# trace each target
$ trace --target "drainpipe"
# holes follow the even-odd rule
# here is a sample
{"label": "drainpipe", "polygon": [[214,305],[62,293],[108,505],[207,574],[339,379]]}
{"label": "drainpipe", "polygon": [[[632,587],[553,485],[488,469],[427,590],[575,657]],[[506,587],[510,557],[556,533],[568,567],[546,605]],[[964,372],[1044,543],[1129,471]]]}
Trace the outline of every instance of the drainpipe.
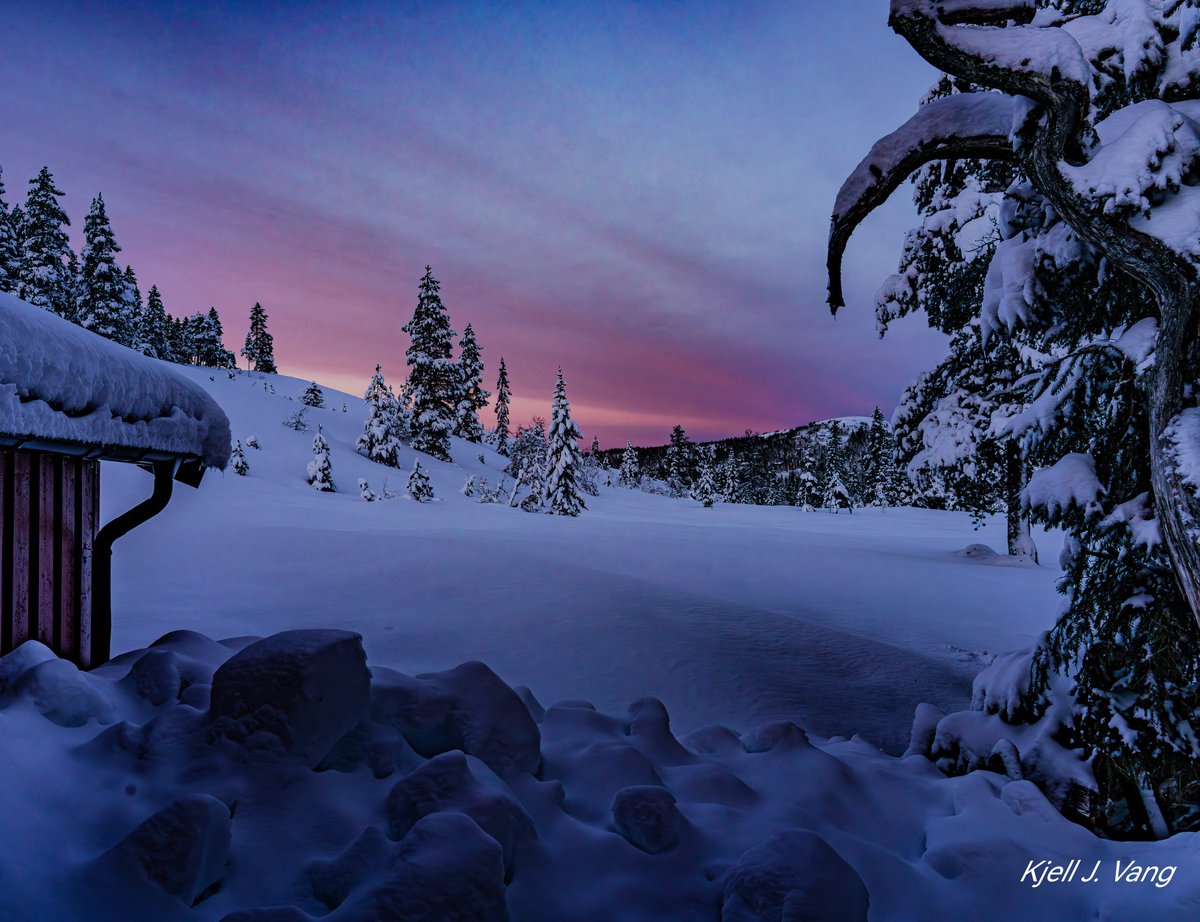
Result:
{"label": "drainpipe", "polygon": [[109,660],[112,629],[111,572],[112,545],[116,540],[162,511],[168,503],[172,494],[174,476],[179,462],[175,460],[153,462],[154,491],[150,497],[104,525],[96,536],[93,547],[92,614],[91,646],[88,667],[93,668]]}

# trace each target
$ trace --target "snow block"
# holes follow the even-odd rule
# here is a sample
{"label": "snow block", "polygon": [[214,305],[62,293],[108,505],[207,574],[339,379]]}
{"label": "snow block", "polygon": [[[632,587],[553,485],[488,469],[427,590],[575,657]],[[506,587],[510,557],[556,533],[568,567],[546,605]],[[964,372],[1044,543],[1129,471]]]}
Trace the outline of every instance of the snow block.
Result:
{"label": "snow block", "polygon": [[353,897],[339,909],[324,918],[330,922],[384,922],[389,919],[410,922],[509,922],[503,879],[503,860],[500,846],[471,819],[460,813],[435,813],[418,820],[401,843],[387,875],[381,882],[361,896]]}
{"label": "snow block", "polygon": [[931,756],[938,723],[946,716],[944,711],[934,705],[922,702],[918,704],[915,710],[910,736],[910,742],[904,754],[905,757],[916,755],[923,756],[927,758]]}
{"label": "snow block", "polygon": [[756,726],[741,737],[741,744],[746,753],[762,753],[779,747],[783,749],[798,748],[811,746],[805,731],[790,721],[775,721]]}
{"label": "snow block", "polygon": [[777,834],[743,854],[729,871],[725,881],[721,922],[783,922],[788,919],[809,922],[866,922],[868,910],[868,892],[858,873],[835,852],[822,837],[809,830],[789,830]]}
{"label": "snow block", "polygon": [[695,730],[682,741],[693,752],[704,755],[726,755],[744,751],[740,736],[733,730],[722,725],[714,724]]}
{"label": "snow block", "polygon": [[368,767],[376,778],[385,778],[398,771],[409,771],[421,763],[422,759],[408,744],[394,727],[365,719],[339,740],[318,766],[319,771],[331,770],[351,772],[362,766]]}
{"label": "snow block", "polygon": [[481,783],[472,770],[467,757],[462,752],[452,751],[435,757],[417,768],[393,787],[387,799],[388,833],[392,839],[402,840],[423,817],[439,812],[458,812],[468,816],[502,848],[506,883],[511,879],[518,850],[536,841],[537,834],[532,819],[496,778],[492,784]]}
{"label": "snow block", "polygon": [[178,658],[175,653],[165,650],[151,650],[137,660],[131,668],[127,680],[133,687],[137,695],[157,707],[171,700],[177,698],[182,686],[182,678],[177,664]]}
{"label": "snow block", "polygon": [[655,697],[645,697],[634,702],[629,709],[629,735],[636,743],[640,751],[652,758],[657,765],[678,765],[695,763],[696,757],[683,746],[671,732],[668,713],[663,703]]}
{"label": "snow block", "polygon": [[385,870],[388,865],[391,845],[380,828],[373,826],[367,828],[351,846],[336,859],[326,862],[316,862],[308,867],[307,876],[314,897],[331,911],[341,905],[351,893],[365,881]]}
{"label": "snow block", "polygon": [[33,640],[28,640],[7,654],[0,658],[0,700],[18,692],[20,686],[31,670],[45,662],[57,659],[56,654],[40,642]]}
{"label": "snow block", "polygon": [[137,868],[166,892],[180,899],[191,907],[199,897],[223,878],[231,835],[230,812],[224,803],[209,795],[191,794],[178,799],[146,820],[108,853],[111,859],[127,867]]}
{"label": "snow block", "polygon": [[93,719],[102,724],[112,723],[115,715],[114,707],[106,692],[106,684],[79,671],[74,664],[66,660],[54,658],[43,662],[29,670],[22,684],[22,690],[32,701],[41,714],[54,723],[64,727],[81,727]]}
{"label": "snow block", "polygon": [[675,797],[666,788],[649,785],[639,785],[624,788],[616,793],[612,806],[612,813],[617,830],[630,844],[650,854],[657,854],[670,849],[678,844],[683,823],[683,818],[676,805]]}
{"label": "snow block", "polygon": [[282,632],[250,644],[226,661],[213,676],[209,717],[228,737],[244,739],[264,733],[276,737],[286,752],[298,755],[312,768],[319,764],[337,742],[365,717],[370,703],[370,678],[360,634],[333,630],[297,630]]}
{"label": "snow block", "polygon": [[445,672],[426,674],[414,678],[389,670],[381,670],[371,687],[371,716],[376,721],[394,726],[418,753],[428,758],[457,749],[478,758],[501,776],[515,772],[534,773],[539,768],[541,736],[537,723],[520,697],[483,663],[471,661]]}

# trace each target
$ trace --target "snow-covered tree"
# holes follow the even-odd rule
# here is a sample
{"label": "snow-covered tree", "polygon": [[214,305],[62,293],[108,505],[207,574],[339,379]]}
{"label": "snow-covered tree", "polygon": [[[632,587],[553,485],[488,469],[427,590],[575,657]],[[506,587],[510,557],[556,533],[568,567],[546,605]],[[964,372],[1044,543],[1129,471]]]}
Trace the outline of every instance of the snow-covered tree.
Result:
{"label": "snow-covered tree", "polygon": [[[890,279],[880,300],[881,320],[919,308],[941,329],[977,326],[980,343],[1003,343],[1027,364],[1014,381],[1004,362],[964,361],[944,390],[961,415],[944,423],[965,443],[975,430],[1012,443],[1014,463],[1037,469],[1020,494],[1024,506],[1037,520],[1068,530],[1062,615],[1037,652],[1019,712],[1050,723],[1044,732],[1082,750],[1098,786],[1089,819],[1110,835],[1159,836],[1200,824],[1194,726],[1200,689],[1200,551],[1193,522],[1200,520],[1200,491],[1189,459],[1199,417],[1197,332],[1200,201],[1191,191],[1200,180],[1200,131],[1188,105],[1200,95],[1196,4],[1153,0],[1061,0],[1042,9],[1019,2],[895,0],[891,24],[926,60],[950,74],[910,121],[878,143],[845,184],[837,199],[830,242],[830,303],[841,306],[840,261],[847,240],[859,222],[916,170],[923,225],[908,236],[901,273]],[[1073,689],[1069,703],[1051,707],[1057,687]],[[958,396],[1004,399],[993,409]],[[976,375],[985,386],[964,391],[958,384]]]}
{"label": "snow-covered tree", "polygon": [[336,488],[332,476],[332,467],[329,448],[321,427],[318,427],[318,431],[314,437],[312,446],[313,450],[313,459],[307,464],[307,479],[309,484],[319,491],[324,492],[335,492]]}
{"label": "snow-covered tree", "polygon": [[618,485],[634,490],[640,485],[641,479],[640,465],[637,452],[628,440],[627,445],[623,452],[618,473]]}
{"label": "snow-covered tree", "polygon": [[376,500],[376,496],[369,486],[368,481],[364,478],[360,477],[357,482],[361,498],[367,502],[372,502]]}
{"label": "snow-covered tree", "polygon": [[666,454],[666,475],[668,491],[672,497],[681,497],[685,495],[694,478],[695,464],[695,448],[682,425],[675,425],[672,430]]}
{"label": "snow-covered tree", "polygon": [[126,281],[114,258],[122,249],[116,242],[102,196],[98,195],[92,202],[84,227],[85,243],[81,257],[81,287],[77,321],[83,327],[124,345],[130,345],[132,341],[133,320],[127,294]]}
{"label": "snow-covered tree", "polygon": [[43,167],[32,181],[18,230],[22,247],[17,294],[24,300],[72,320],[73,278],[68,265],[72,255],[66,229],[71,224],[59,201],[63,194],[55,185],[53,177],[48,168]]}
{"label": "snow-covered tree", "polygon": [[867,467],[862,498],[864,502],[877,507],[889,507],[898,505],[900,494],[896,461],[896,442],[891,429],[879,408],[875,406],[867,436]]}
{"label": "snow-covered tree", "polygon": [[176,358],[171,347],[167,315],[157,286],[152,286],[147,296],[146,303],[141,315],[140,331],[138,338],[145,354],[165,360],[175,361]]}
{"label": "snow-covered tree", "polygon": [[325,404],[324,393],[322,389],[315,381],[311,381],[302,393],[299,399],[300,403],[311,408],[324,408]]}
{"label": "snow-covered tree", "polygon": [[693,498],[698,501],[706,508],[712,507],[716,501],[717,497],[712,458],[706,455],[700,464],[698,477],[692,493]]}
{"label": "snow-covered tree", "polygon": [[483,442],[484,431],[477,412],[486,407],[490,393],[482,387],[483,366],[480,349],[472,327],[469,323],[465,326],[460,343],[460,353],[457,365],[458,390],[455,411],[455,434],[469,441]]}
{"label": "snow-covered tree", "polygon": [[434,498],[432,485],[427,473],[421,466],[419,460],[415,460],[413,469],[408,477],[406,485],[406,491],[409,497],[417,502],[424,503]]}
{"label": "snow-covered tree", "polygon": [[582,460],[578,444],[581,432],[571,417],[561,367],[558,374],[552,405],[552,413],[548,437],[548,453],[545,480],[544,497],[549,513],[553,515],[576,516],[586,508],[579,483],[579,477]]}
{"label": "snow-covered tree", "polygon": [[507,473],[515,479],[513,498],[522,487],[528,488],[530,495],[540,498],[544,492],[548,453],[546,422],[542,417],[535,417],[530,426],[519,426],[511,445]]}
{"label": "snow-covered tree", "polygon": [[468,475],[459,491],[465,496],[470,497],[475,496],[477,488],[475,475]]}
{"label": "snow-covered tree", "polygon": [[579,471],[579,486],[587,494],[593,496],[599,495],[598,483],[600,479],[603,462],[598,441],[598,437],[594,435],[588,451],[584,453]]}
{"label": "snow-covered tree", "polygon": [[511,395],[509,382],[504,360],[501,356],[499,365],[494,406],[496,417],[496,426],[493,432],[492,444],[497,452],[506,457],[509,453],[509,445],[510,405]]}
{"label": "snow-covered tree", "polygon": [[0,292],[16,292],[20,281],[21,249],[18,229],[12,213],[4,199],[5,190],[2,173],[0,169]]}
{"label": "snow-covered tree", "polygon": [[817,490],[817,477],[809,470],[805,469],[800,471],[797,477],[797,488],[794,502],[806,511],[813,511],[814,507],[820,504],[823,498]]}
{"label": "snow-covered tree", "polygon": [[425,273],[420,282],[418,302],[412,320],[403,327],[411,341],[405,358],[410,369],[406,389],[412,406],[411,435],[413,448],[442,460],[450,460],[449,439],[455,424],[458,387],[458,369],[451,357],[454,332],[450,325],[448,314],[439,294],[440,285],[433,275],[430,267],[426,266]]}
{"label": "snow-covered tree", "polygon": [[246,476],[249,469],[240,440],[236,440],[232,451],[230,464],[235,474],[242,476]]}
{"label": "snow-covered tree", "polygon": [[398,403],[391,389],[384,381],[381,366],[377,364],[370,383],[364,395],[369,413],[363,432],[356,441],[356,450],[373,461],[393,467],[400,467],[401,443],[396,431],[397,425]]}
{"label": "snow-covered tree", "polygon": [[255,371],[266,373],[278,373],[275,362],[273,337],[267,328],[268,316],[260,303],[256,302],[250,311],[249,320],[249,329],[241,353]]}

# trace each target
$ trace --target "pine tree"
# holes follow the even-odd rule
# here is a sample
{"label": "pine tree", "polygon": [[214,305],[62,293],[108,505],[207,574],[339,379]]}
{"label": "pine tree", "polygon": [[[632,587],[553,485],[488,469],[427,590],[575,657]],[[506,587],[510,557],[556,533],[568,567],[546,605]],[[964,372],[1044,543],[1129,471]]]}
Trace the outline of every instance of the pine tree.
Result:
{"label": "pine tree", "polygon": [[510,447],[510,454],[507,472],[515,479],[514,499],[521,485],[530,489],[530,495],[539,499],[544,492],[548,453],[546,420],[536,416],[529,427],[519,427]]}
{"label": "pine tree", "polygon": [[586,507],[579,488],[579,471],[582,461],[578,445],[581,433],[571,417],[562,372],[560,367],[553,399],[551,420],[548,436],[548,454],[545,481],[544,497],[551,515],[577,516]]}
{"label": "pine tree", "polygon": [[140,339],[144,347],[143,351],[148,355],[170,361],[176,360],[170,341],[169,319],[166,313],[159,291],[156,286],[152,286],[148,294],[145,306],[142,312]]}
{"label": "pine tree", "polygon": [[146,326],[145,309],[140,288],[136,274],[132,266],[126,265],[123,275],[125,297],[130,333],[130,347],[143,354],[152,354],[153,348],[146,335]]}
{"label": "pine tree", "polygon": [[458,379],[457,369],[451,357],[454,332],[439,294],[440,286],[428,265],[420,283],[418,301],[412,320],[402,328],[412,339],[405,356],[410,369],[407,388],[412,408],[411,430],[413,448],[441,460],[450,460],[449,437],[454,428]]}
{"label": "pine tree", "polygon": [[497,452],[503,456],[508,456],[509,450],[510,400],[511,396],[509,382],[504,360],[501,356],[499,366],[497,382],[496,398],[494,406],[496,417],[496,426],[494,431],[493,444]]}
{"label": "pine tree", "polygon": [[376,496],[370,488],[367,479],[359,477],[357,481],[361,498],[367,502],[375,502]]}
{"label": "pine tree", "polygon": [[827,431],[828,440],[824,457],[824,467],[822,481],[822,506],[836,513],[842,506],[851,507],[849,492],[844,482],[845,472],[844,449],[841,424],[835,419],[829,425]]}
{"label": "pine tree", "polygon": [[631,442],[627,442],[627,446],[623,452],[618,473],[618,485],[634,490],[640,485],[641,475],[638,455]]}
{"label": "pine tree", "polygon": [[371,381],[364,395],[370,413],[364,424],[364,430],[356,442],[356,450],[373,461],[393,467],[399,467],[401,443],[396,433],[396,419],[399,408],[391,388],[386,385],[381,370],[381,366],[377,364]]}
{"label": "pine tree", "polygon": [[700,465],[698,478],[693,493],[693,498],[700,502],[706,508],[712,507],[716,500],[716,492],[712,460],[711,457],[706,456]]}
{"label": "pine tree", "polygon": [[315,381],[311,381],[299,398],[300,403],[307,407],[316,408],[325,408],[324,392]]}
{"label": "pine tree", "polygon": [[268,315],[257,301],[251,310],[249,320],[249,329],[241,353],[252,366],[253,370],[264,373],[277,373],[273,351],[274,347],[272,334],[267,329]]}
{"label": "pine tree", "polygon": [[318,427],[318,431],[313,440],[313,459],[307,464],[307,481],[315,489],[322,492],[335,492],[336,488],[332,476],[332,467],[329,448],[321,427]]}
{"label": "pine tree", "polygon": [[433,499],[434,495],[432,485],[429,477],[417,458],[414,462],[414,466],[407,480],[406,489],[408,496],[416,502],[423,503]]}
{"label": "pine tree", "polygon": [[242,476],[246,476],[249,469],[240,440],[236,440],[231,455],[231,466],[235,474]]}
{"label": "pine tree", "polygon": [[78,307],[78,323],[85,328],[124,345],[131,345],[133,338],[133,325],[126,281],[116,262],[115,255],[121,251],[108,218],[102,196],[98,195],[92,202],[84,227],[85,241],[81,259],[81,295]]}
{"label": "pine tree", "polygon": [[672,430],[666,456],[668,493],[674,497],[683,497],[695,479],[695,448],[682,425],[675,425]]}
{"label": "pine tree", "polygon": [[55,186],[50,170],[43,166],[36,178],[30,181],[30,188],[18,230],[22,246],[17,294],[21,299],[71,319],[72,282],[67,262],[71,253],[66,229],[71,223],[58,201],[64,193]]}
{"label": "pine tree", "polygon": [[207,336],[206,341],[210,346],[211,352],[206,361],[200,363],[219,368],[236,368],[236,357],[233,352],[225,348],[223,340],[223,326],[216,308],[211,306],[206,317]]}
{"label": "pine tree", "polygon": [[898,474],[895,461],[896,449],[894,436],[878,406],[874,409],[867,439],[867,473],[864,484],[863,497],[871,506],[888,507],[897,505],[899,496]]}
{"label": "pine tree", "polygon": [[482,388],[483,365],[480,350],[472,326],[467,323],[460,341],[460,354],[457,366],[458,390],[456,406],[455,434],[471,442],[483,442],[484,432],[477,413],[485,407],[490,393]]}
{"label": "pine tree", "polygon": [[2,170],[0,170],[0,292],[16,292],[20,281],[20,268],[21,256],[20,241],[14,216],[16,211],[11,212],[4,198],[5,189],[2,176]]}

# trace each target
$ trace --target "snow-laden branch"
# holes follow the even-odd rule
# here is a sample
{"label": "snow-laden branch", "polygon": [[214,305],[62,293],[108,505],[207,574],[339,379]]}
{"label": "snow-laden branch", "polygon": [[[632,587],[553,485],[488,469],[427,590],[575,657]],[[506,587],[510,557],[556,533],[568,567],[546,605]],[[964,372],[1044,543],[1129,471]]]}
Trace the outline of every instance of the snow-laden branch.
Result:
{"label": "snow-laden branch", "polygon": [[958,94],[933,101],[924,106],[900,128],[879,140],[842,185],[835,202],[828,249],[829,303],[833,311],[844,305],[841,281],[841,264],[846,244],[858,225],[919,167],[931,161],[962,158],[1012,159],[1014,155],[1010,138],[1018,106],[1013,98],[1003,94],[986,92]]}

